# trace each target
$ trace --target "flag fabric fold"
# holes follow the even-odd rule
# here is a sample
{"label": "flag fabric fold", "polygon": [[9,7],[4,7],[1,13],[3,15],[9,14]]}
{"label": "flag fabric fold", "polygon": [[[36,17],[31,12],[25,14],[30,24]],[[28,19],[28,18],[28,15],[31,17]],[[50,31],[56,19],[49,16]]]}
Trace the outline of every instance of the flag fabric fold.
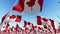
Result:
{"label": "flag fabric fold", "polygon": [[[32,8],[35,9],[35,8],[32,7],[34,6],[36,1],[38,1],[38,3],[40,7],[40,13],[42,11],[43,1],[44,0],[29,0],[26,2],[27,1],[27,0],[23,0],[19,0],[18,4],[15,5],[15,7],[14,5],[12,9],[18,11],[16,12],[21,12],[22,13],[23,12],[25,7],[26,7],[25,4],[24,5],[25,1],[27,6],[28,5],[29,8],[30,6],[32,10]],[[36,9],[36,10],[37,10],[38,9]]]}

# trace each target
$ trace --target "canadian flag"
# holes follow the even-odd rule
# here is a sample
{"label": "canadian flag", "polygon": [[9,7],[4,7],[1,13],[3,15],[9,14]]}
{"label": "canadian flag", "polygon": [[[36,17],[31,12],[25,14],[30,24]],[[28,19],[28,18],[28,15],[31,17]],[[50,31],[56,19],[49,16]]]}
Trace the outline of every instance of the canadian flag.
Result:
{"label": "canadian flag", "polygon": [[12,15],[5,14],[2,18],[1,24],[4,20],[9,21],[20,22],[21,22],[21,16],[17,15],[14,15],[10,14]]}
{"label": "canadian flag", "polygon": [[54,24],[54,20],[49,19],[45,18],[40,17],[42,16],[37,16],[37,25],[38,27],[42,27],[44,29],[50,29],[51,31],[55,30],[53,31],[56,32],[56,29]]}
{"label": "canadian flag", "polygon": [[11,24],[7,23],[6,24],[5,28],[8,29],[10,25]]}
{"label": "canadian flag", "polygon": [[50,19],[49,19],[52,27],[55,33],[56,33],[56,29],[54,24],[54,20]]}
{"label": "canadian flag", "polygon": [[12,15],[9,17],[10,21],[21,22],[21,16],[18,15],[14,16],[16,15]]}
{"label": "canadian flag", "polygon": [[5,14],[2,18],[1,24],[0,27],[3,28],[3,25],[6,23],[12,22],[11,21],[20,23],[21,21],[21,16],[17,15],[9,14]]}
{"label": "canadian flag", "polygon": [[34,29],[34,25],[32,23],[24,21],[24,27],[30,29]]}
{"label": "canadian flag", "polygon": [[[18,12],[28,11],[29,12],[29,11],[35,11],[35,10],[38,11],[38,9],[41,11],[42,11],[42,6],[43,6],[43,0],[19,0],[18,4],[14,6],[13,6],[13,10],[19,11]],[[27,9],[29,9],[27,10]],[[29,11],[28,10],[29,10]]]}
{"label": "canadian flag", "polygon": [[[34,25],[30,22],[24,21],[24,25],[25,31],[29,34],[32,33],[33,30],[35,30],[35,25]],[[27,31],[28,31],[29,32],[27,32]]]}
{"label": "canadian flag", "polygon": [[15,31],[22,33],[22,28],[20,28],[18,24],[17,24],[15,28]]}

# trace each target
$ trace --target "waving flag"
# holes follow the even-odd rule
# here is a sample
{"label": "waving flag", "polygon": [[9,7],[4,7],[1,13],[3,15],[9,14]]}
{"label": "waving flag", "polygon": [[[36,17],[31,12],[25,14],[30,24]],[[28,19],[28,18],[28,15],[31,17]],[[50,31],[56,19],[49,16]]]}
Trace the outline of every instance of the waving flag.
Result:
{"label": "waving flag", "polygon": [[15,10],[19,12],[27,11],[28,8],[29,11],[27,12],[31,11],[33,11],[37,10],[38,12],[38,8],[41,12],[42,11],[43,1],[44,0],[19,0],[18,4],[14,6],[13,5],[13,10]]}
{"label": "waving flag", "polygon": [[[9,15],[8,17],[7,14],[2,17],[2,21],[1,22],[3,22],[5,18],[7,19],[7,21],[21,22],[21,16],[18,15]],[[6,17],[7,17],[7,18]]]}
{"label": "waving flag", "polygon": [[18,24],[17,24],[15,28],[16,31],[21,31],[23,29],[21,28],[20,28]]}
{"label": "waving flag", "polygon": [[50,19],[49,19],[52,27],[55,33],[56,33],[56,29],[54,25],[54,20]]}
{"label": "waving flag", "polygon": [[[26,21],[24,21],[24,27],[26,32],[28,31],[28,34],[32,33],[33,30],[35,30],[35,27],[34,24],[31,23]],[[29,31],[28,30],[29,30]]]}
{"label": "waving flag", "polygon": [[[20,23],[21,21],[21,16],[17,15],[9,14],[5,14],[2,18],[1,25],[0,26],[1,28],[0,29],[4,27],[2,26],[6,23],[8,23],[12,21],[12,22],[16,22]],[[8,27],[9,26],[5,27],[8,28]]]}
{"label": "waving flag", "polygon": [[37,16],[37,24],[39,25],[41,25],[37,27],[39,27],[42,25],[43,25],[42,28],[45,29],[50,29],[52,32],[54,30],[55,33],[56,31],[54,24],[54,21],[50,19],[43,18],[39,16]]}
{"label": "waving flag", "polygon": [[8,18],[12,19],[9,21],[21,22],[21,16],[18,15],[14,16],[16,15],[12,15]]}
{"label": "waving flag", "polygon": [[10,25],[8,22],[5,27],[7,29]]}
{"label": "waving flag", "polygon": [[34,29],[34,25],[32,23],[24,21],[24,27],[30,29]]}

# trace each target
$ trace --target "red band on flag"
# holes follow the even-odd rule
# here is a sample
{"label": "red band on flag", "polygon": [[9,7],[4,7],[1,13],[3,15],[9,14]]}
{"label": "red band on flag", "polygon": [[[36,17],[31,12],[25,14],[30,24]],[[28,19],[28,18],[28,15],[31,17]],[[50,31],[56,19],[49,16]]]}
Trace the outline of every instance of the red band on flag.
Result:
{"label": "red band on flag", "polygon": [[44,0],[38,0],[38,2],[40,6],[40,11],[42,11],[43,1]]}
{"label": "red band on flag", "polygon": [[14,6],[13,9],[14,10],[15,10],[19,12],[23,12],[24,8],[24,0],[19,0],[18,5]]}
{"label": "red band on flag", "polygon": [[42,25],[41,18],[40,16],[37,16],[37,23],[38,25]]}
{"label": "red band on flag", "polygon": [[19,27],[18,23],[15,28],[16,32],[17,31]]}
{"label": "red band on flag", "polygon": [[24,21],[24,27],[26,27],[27,23],[28,22]]}

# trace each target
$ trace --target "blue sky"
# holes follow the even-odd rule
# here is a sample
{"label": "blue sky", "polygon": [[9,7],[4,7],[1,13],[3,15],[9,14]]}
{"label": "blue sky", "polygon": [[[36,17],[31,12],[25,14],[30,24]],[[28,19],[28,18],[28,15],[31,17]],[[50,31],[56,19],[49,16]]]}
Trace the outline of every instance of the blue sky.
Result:
{"label": "blue sky", "polygon": [[[36,17],[37,15],[45,17],[49,19],[52,19],[56,22],[54,22],[57,29],[58,25],[58,23],[59,21],[60,23],[60,19],[56,16],[59,15],[60,15],[60,6],[59,2],[58,4],[59,0],[44,0],[44,2],[42,12],[40,12],[38,11],[37,13],[33,14],[30,15],[25,13],[21,13],[11,10],[12,6],[15,4],[16,0],[0,0],[0,21],[1,23],[1,19],[3,16],[4,15],[9,11],[10,11],[12,15],[12,13],[15,14],[22,15],[22,20],[20,24],[19,22],[19,26],[23,27],[21,26],[23,26],[23,22],[24,20],[29,21],[35,24],[36,26]],[[12,24],[16,25],[16,23],[11,22],[11,25],[14,25]],[[57,22],[57,21],[58,21],[58,22]]]}

